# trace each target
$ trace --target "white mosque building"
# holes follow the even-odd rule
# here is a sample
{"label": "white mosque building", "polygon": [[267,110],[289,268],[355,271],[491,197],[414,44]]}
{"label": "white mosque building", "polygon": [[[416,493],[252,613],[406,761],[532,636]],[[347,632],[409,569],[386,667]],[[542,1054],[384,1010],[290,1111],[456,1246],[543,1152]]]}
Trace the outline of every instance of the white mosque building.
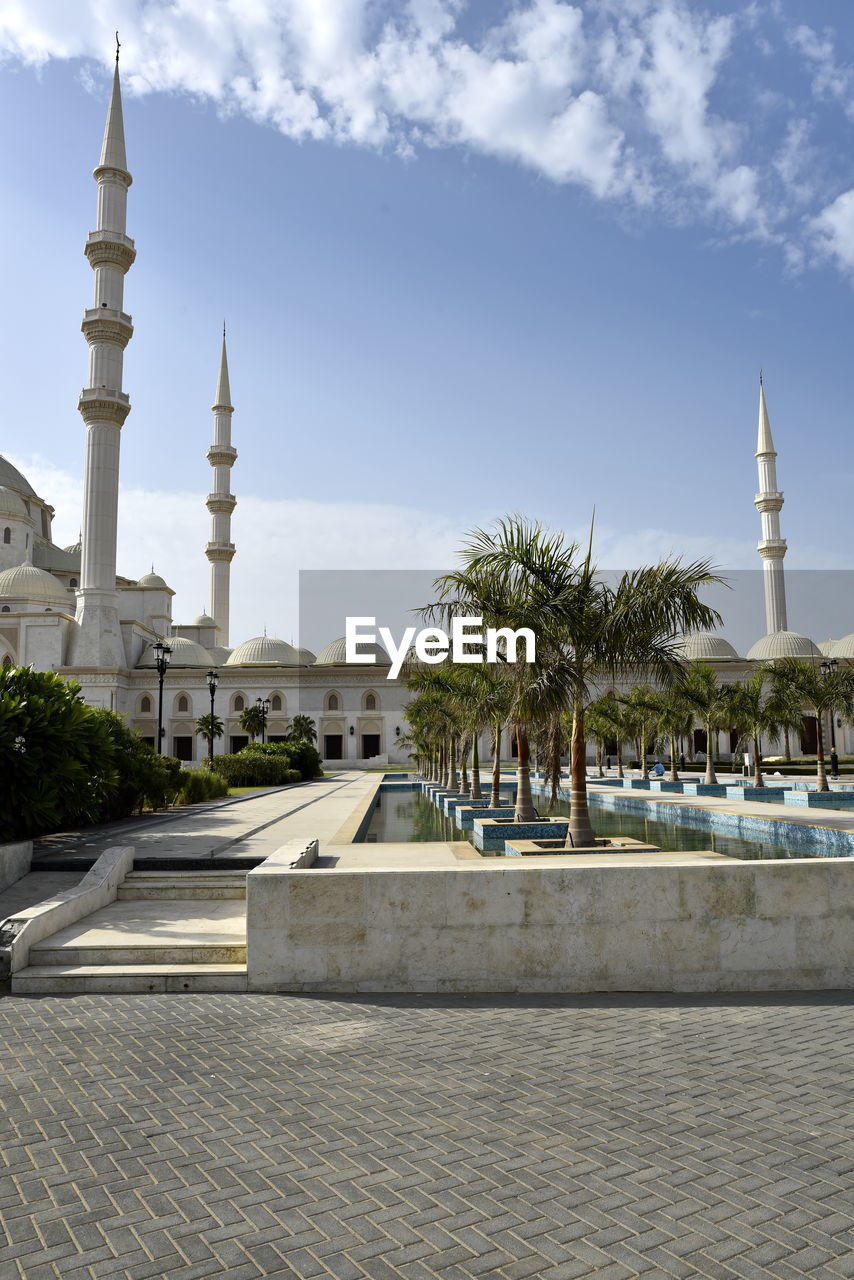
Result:
{"label": "white mosque building", "polygon": [[[281,739],[295,713],[311,716],[317,727],[319,748],[327,764],[406,762],[404,709],[409,695],[400,680],[387,680],[388,656],[376,645],[376,665],[346,664],[344,637],[332,641],[317,655],[265,634],[229,647],[229,589],[232,558],[231,516],[236,504],[229,477],[237,456],[231,434],[233,411],[224,331],[213,408],[213,439],[207,454],[213,481],[206,503],[212,522],[209,544],[211,611],[188,624],[173,623],[171,587],[153,571],[135,579],[116,574],[120,436],[131,402],[122,387],[123,353],[134,329],[124,306],[124,279],[137,254],[126,232],[127,194],[132,181],[126,162],[118,54],[100,159],[94,173],[98,194],[96,229],[88,235],[84,250],[94,273],[93,298],[81,325],[89,347],[89,378],[77,404],[86,428],[83,516],[80,542],[64,549],[52,541],[53,510],[16,468],[0,455],[0,664],[29,665],[77,680],[88,703],[118,711],[137,732],[154,745],[161,711],[163,750],[185,761],[201,760],[208,748],[195,729],[196,720],[211,709],[210,673],[216,673],[215,709],[226,727],[216,751],[236,751],[249,740],[239,724],[241,712],[261,699],[268,705],[267,737]],[[780,516],[784,496],[777,488],[776,457],[761,379],[757,457],[762,538],[757,547],[763,563],[767,633],[743,657],[718,633],[687,636],[682,648],[686,659],[710,663],[728,680],[741,680],[760,662],[782,657],[854,659],[854,634],[821,646],[788,629]],[[163,640],[172,652],[164,679],[162,709],[154,646]],[[851,731],[840,726],[836,742],[846,753],[854,747]]]}

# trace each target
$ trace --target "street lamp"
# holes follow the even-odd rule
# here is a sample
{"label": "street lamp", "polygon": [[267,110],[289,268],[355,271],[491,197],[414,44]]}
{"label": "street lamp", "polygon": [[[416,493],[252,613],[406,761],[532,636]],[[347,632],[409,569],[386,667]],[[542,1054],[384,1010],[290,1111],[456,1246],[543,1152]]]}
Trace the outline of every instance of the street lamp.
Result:
{"label": "street lamp", "polygon": [[163,695],[164,677],[172,655],[171,647],[160,637],[154,645],[155,665],[158,673],[159,685],[158,712],[158,725],[157,746],[158,754],[162,754],[162,741],[164,733],[163,724]]}
{"label": "street lamp", "polygon": [[218,673],[215,669],[211,669],[206,674],[207,681],[210,697],[210,725],[209,748],[209,760],[212,765],[214,754],[214,735],[213,731],[215,696],[218,683]]}
{"label": "street lamp", "polygon": [[264,698],[258,697],[255,702],[261,713],[261,740],[263,745],[266,739],[266,729],[267,719],[271,704],[269,698]]}
{"label": "street lamp", "polygon": [[[820,665],[820,671],[825,679],[836,672],[839,664],[837,659],[833,658],[823,661]],[[835,750],[836,745],[835,740],[835,716],[833,708],[831,706],[830,713],[831,749]]]}

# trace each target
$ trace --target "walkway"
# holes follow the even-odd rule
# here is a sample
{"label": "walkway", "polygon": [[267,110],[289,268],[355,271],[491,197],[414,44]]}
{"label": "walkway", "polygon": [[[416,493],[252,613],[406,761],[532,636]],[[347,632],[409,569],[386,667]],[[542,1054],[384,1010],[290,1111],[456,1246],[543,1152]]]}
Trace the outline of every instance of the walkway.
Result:
{"label": "walkway", "polygon": [[4,1117],[1,1277],[29,1280],[199,1280],[203,1277],[296,1280],[541,1280],[707,1277],[717,1280],[836,1280],[854,1275],[854,1089],[854,1003],[849,995],[752,998],[629,997],[509,999],[409,997],[338,1000],[254,995],[43,998],[0,1000],[0,1070]]}
{"label": "walkway", "polygon": [[90,862],[108,848],[121,844],[133,845],[138,859],[146,857],[191,859],[249,857],[264,858],[286,843],[319,835],[322,843],[328,842],[360,799],[376,786],[377,775],[356,771],[343,771],[306,783],[247,796],[151,815],[80,832],[45,837],[35,842],[34,861],[44,868],[57,859]]}

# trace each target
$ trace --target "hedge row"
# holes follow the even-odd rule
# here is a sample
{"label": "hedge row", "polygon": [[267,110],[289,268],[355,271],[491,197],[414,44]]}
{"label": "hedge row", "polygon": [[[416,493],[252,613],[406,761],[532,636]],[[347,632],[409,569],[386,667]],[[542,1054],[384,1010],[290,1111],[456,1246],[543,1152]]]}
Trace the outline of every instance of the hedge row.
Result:
{"label": "hedge row", "polygon": [[229,785],[227,781],[216,773],[206,768],[183,772],[181,789],[178,795],[178,803],[185,804],[193,804],[223,797],[228,794]]}
{"label": "hedge row", "polygon": [[299,770],[291,768],[286,758],[265,755],[246,749],[235,754],[227,754],[215,757],[210,767],[214,774],[219,776],[229,787],[248,786],[275,786],[298,782],[303,779]]}

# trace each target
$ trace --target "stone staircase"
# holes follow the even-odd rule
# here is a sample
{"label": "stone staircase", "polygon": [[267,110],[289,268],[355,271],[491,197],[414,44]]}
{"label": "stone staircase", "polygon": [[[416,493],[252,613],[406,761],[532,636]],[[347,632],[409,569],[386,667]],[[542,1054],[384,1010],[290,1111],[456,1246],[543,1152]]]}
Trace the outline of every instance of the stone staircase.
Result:
{"label": "stone staircase", "polygon": [[245,991],[247,986],[245,912],[245,871],[131,871],[119,887],[116,901],[31,947],[28,966],[12,975],[12,994],[192,992]]}

